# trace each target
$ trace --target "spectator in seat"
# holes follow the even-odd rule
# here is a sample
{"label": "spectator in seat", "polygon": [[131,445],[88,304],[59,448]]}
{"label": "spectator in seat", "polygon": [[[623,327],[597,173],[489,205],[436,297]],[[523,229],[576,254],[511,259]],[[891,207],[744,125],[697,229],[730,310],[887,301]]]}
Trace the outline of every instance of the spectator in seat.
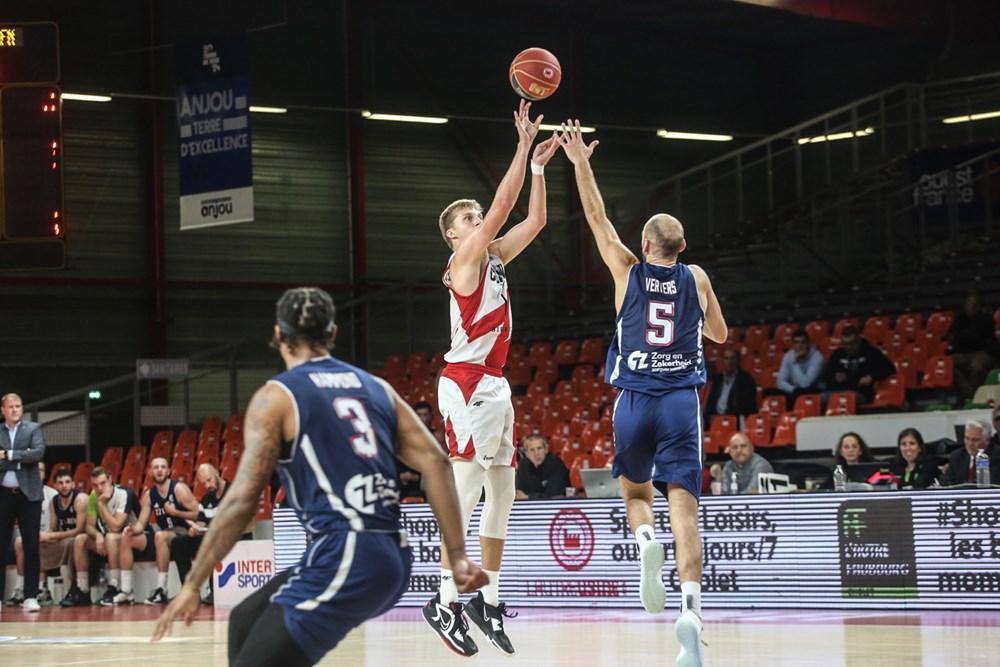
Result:
{"label": "spectator in seat", "polygon": [[751,494],[759,492],[758,479],[759,473],[772,473],[773,469],[770,463],[754,451],[754,446],[748,436],[742,432],[736,432],[730,438],[728,448],[730,459],[722,469],[722,491],[724,495],[733,495],[733,475],[736,475],[737,494]]}
{"label": "spectator in seat", "polygon": [[[970,483],[974,484],[976,480],[974,461],[975,455],[981,450],[985,450],[990,459],[991,484],[1000,484],[1000,446],[995,445],[991,446],[991,430],[989,424],[979,420],[970,420],[965,423],[964,434],[964,447],[956,450],[949,456],[949,461],[941,480],[941,485],[948,486]],[[998,413],[994,409],[994,416]]]}
{"label": "spectator in seat", "polygon": [[523,445],[525,457],[520,460],[516,475],[516,499],[520,500],[565,497],[566,488],[570,486],[568,470],[560,458],[549,452],[547,440],[541,434],[534,434],[525,438]]}
{"label": "spectator in seat", "polygon": [[875,461],[869,446],[860,435],[854,432],[847,432],[842,435],[834,451],[834,455],[836,460],[836,465],[844,466]]}
{"label": "spectator in seat", "polygon": [[982,310],[978,291],[974,289],[968,291],[963,311],[957,314],[949,332],[950,350],[952,355],[954,383],[962,398],[970,398],[985,379],[989,371],[1000,364],[1000,352],[993,317]]}
{"label": "spectator in seat", "polygon": [[846,326],[843,330],[841,347],[832,352],[826,367],[823,380],[827,391],[823,396],[823,403],[825,407],[831,392],[842,391],[855,391],[858,395],[858,404],[870,403],[874,399],[875,383],[896,373],[895,365],[879,350],[860,335],[856,327]]}
{"label": "spectator in seat", "polygon": [[[400,499],[411,498],[423,498],[424,494],[421,482],[421,476],[419,472],[407,466],[397,458],[397,468],[399,472],[400,490]],[[444,441],[444,434],[433,428],[433,409],[430,403],[423,401],[419,401],[412,406],[418,417],[442,448],[447,451]]]}
{"label": "spectator in seat", "polygon": [[740,368],[740,354],[738,349],[728,347],[723,352],[723,372],[712,378],[712,387],[706,402],[706,424],[710,424],[713,415],[734,415],[742,417],[757,411],[756,381],[749,373]]}
{"label": "spectator in seat", "polygon": [[441,445],[447,454],[448,448],[446,444],[444,431],[441,428],[435,429],[433,425],[434,417],[434,409],[428,401],[419,401],[412,406],[417,415],[434,437],[435,440]]}
{"label": "spectator in seat", "polygon": [[824,361],[822,353],[810,343],[807,333],[800,329],[795,332],[792,337],[792,347],[783,356],[778,375],[776,388],[765,390],[766,395],[784,394],[788,400],[788,404],[792,405],[797,397],[802,394],[815,393],[822,389],[821,376],[823,371]]}
{"label": "spectator in seat", "polygon": [[927,450],[922,434],[916,428],[905,428],[899,434],[897,440],[897,454],[892,467],[894,472],[901,476],[900,489],[923,489],[932,486],[942,473]]}

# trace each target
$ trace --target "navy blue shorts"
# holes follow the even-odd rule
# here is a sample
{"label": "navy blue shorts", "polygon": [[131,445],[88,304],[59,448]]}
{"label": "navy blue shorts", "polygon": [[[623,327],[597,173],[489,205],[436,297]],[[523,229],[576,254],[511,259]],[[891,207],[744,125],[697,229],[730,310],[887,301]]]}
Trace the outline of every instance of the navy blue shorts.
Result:
{"label": "navy blue shorts", "polygon": [[146,546],[143,550],[133,549],[134,562],[140,562],[155,561],[156,558],[154,532],[151,527],[147,526],[143,532],[146,538]]}
{"label": "navy blue shorts", "polygon": [[655,486],[666,496],[667,484],[681,485],[699,500],[701,490],[703,458],[702,441],[702,419],[698,394],[694,388],[676,389],[658,397],[629,390],[621,390],[614,406],[613,418],[615,449],[612,470],[614,476],[624,475],[630,482],[643,483],[652,479]]}
{"label": "navy blue shorts", "polygon": [[317,663],[344,638],[349,631],[371,618],[381,615],[393,607],[404,593],[408,584],[412,557],[409,547],[402,547],[398,534],[371,532],[334,532],[319,535],[306,551],[291,577],[272,597],[271,601],[283,607],[285,625],[290,635],[310,659]]}

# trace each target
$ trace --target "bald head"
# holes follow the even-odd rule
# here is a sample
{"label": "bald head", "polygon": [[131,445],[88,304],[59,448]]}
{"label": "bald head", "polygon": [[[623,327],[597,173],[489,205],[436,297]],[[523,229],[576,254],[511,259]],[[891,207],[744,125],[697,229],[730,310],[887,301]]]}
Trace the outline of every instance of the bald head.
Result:
{"label": "bald head", "polygon": [[199,483],[203,484],[208,492],[218,492],[221,485],[221,478],[217,469],[212,465],[208,463],[204,463],[197,468],[196,477]]}
{"label": "bald head", "polygon": [[643,252],[647,259],[654,258],[673,260],[686,248],[683,226],[679,220],[668,214],[656,214],[649,219],[643,228]]}

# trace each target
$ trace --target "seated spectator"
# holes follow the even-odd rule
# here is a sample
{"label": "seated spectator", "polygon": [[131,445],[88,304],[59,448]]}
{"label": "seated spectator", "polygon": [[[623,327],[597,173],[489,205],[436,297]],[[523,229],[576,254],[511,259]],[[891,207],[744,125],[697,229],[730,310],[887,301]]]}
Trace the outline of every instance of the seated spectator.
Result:
{"label": "seated spectator", "polygon": [[772,473],[773,469],[770,463],[754,451],[754,446],[747,435],[742,432],[736,432],[730,437],[728,451],[731,460],[726,463],[722,472],[722,491],[724,495],[734,495],[732,487],[734,475],[737,486],[737,494],[759,493],[758,478],[759,473]]}
{"label": "seated spectator", "polygon": [[[401,460],[397,459],[397,467],[399,472],[400,490],[400,499],[411,498],[424,498],[424,493],[422,489],[420,473],[406,465]],[[447,448],[444,443],[444,434],[433,428],[433,409],[430,403],[423,401],[419,401],[412,406],[418,417],[446,452]]]}
{"label": "seated spectator", "polygon": [[901,476],[900,489],[923,489],[932,486],[942,473],[927,450],[922,435],[916,428],[905,428],[900,433],[897,439],[897,453],[892,470]]}
{"label": "seated spectator", "polygon": [[807,333],[800,329],[795,332],[792,337],[792,347],[783,356],[777,379],[777,388],[765,390],[765,395],[784,394],[788,400],[788,404],[792,405],[797,397],[802,394],[815,393],[822,389],[821,376],[823,370],[824,362],[822,353],[810,343]]}
{"label": "seated spectator", "polygon": [[516,475],[516,499],[522,500],[531,499],[545,499],[566,496],[566,489],[570,486],[568,470],[560,458],[549,452],[547,440],[541,434],[534,434],[525,438],[523,445],[525,456],[519,462]]}
{"label": "seated spectator", "polygon": [[434,417],[434,410],[430,403],[426,401],[419,401],[412,406],[417,415],[441,446],[443,450],[447,453],[448,449],[445,439],[445,434],[443,430],[439,428],[435,429],[433,425]]}
{"label": "seated spectator", "polygon": [[869,447],[862,437],[856,433],[852,432],[848,432],[842,435],[834,451],[834,455],[836,460],[836,464],[844,467],[858,463],[875,462],[874,458]]}
{"label": "seated spectator", "polygon": [[831,354],[823,375],[826,392],[823,396],[823,405],[827,403],[830,393],[838,391],[853,391],[858,393],[858,404],[871,403],[875,393],[875,383],[893,375],[896,371],[894,364],[878,349],[860,335],[855,326],[846,326],[843,330],[842,345]]}
{"label": "seated spectator", "polygon": [[728,347],[723,352],[723,371],[712,378],[712,387],[707,399],[705,412],[706,424],[710,424],[713,415],[734,415],[742,417],[757,411],[756,383],[753,377],[740,367],[740,353],[736,348]]}
{"label": "seated spectator", "polygon": [[1000,364],[1000,352],[993,319],[989,313],[982,311],[978,290],[970,289],[966,298],[963,311],[957,314],[949,332],[950,350],[952,355],[954,383],[962,398],[971,398],[990,370]]}
{"label": "seated spectator", "polygon": [[[38,469],[42,485],[43,497],[39,530],[39,551],[41,564],[36,601],[40,606],[48,606],[52,604],[51,594],[45,583],[45,575],[47,570],[53,569],[51,562],[51,549],[46,549],[51,531],[52,500],[60,494],[46,483],[46,466],[44,461],[38,461]],[[17,578],[14,592],[8,603],[15,606],[24,604],[24,551],[22,538],[18,536],[14,542]],[[69,480],[72,484],[72,475]]]}
{"label": "seated spectator", "polygon": [[[985,421],[970,420],[965,423],[964,434],[964,447],[954,451],[949,458],[948,465],[941,479],[941,485],[949,486],[976,482],[976,475],[974,464],[975,455],[981,450],[985,450],[990,459],[991,479],[992,484],[1000,483],[1000,446],[991,446],[990,427]],[[998,414],[995,409],[994,415]]]}

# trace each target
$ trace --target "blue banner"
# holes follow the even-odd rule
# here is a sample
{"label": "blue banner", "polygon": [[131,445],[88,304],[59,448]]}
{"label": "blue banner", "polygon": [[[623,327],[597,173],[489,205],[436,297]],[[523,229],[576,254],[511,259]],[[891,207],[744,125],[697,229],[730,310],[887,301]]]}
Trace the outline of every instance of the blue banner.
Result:
{"label": "blue banner", "polygon": [[253,202],[251,140],[249,112],[249,69],[245,34],[240,34],[180,44],[176,46],[178,151],[180,208],[180,229],[188,229],[249,221],[253,221]]}

